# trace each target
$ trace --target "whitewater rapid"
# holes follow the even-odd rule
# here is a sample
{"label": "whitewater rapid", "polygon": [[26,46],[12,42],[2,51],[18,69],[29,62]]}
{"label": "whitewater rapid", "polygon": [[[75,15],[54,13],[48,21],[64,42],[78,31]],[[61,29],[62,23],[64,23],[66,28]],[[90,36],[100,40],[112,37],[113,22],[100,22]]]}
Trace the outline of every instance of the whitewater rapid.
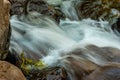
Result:
{"label": "whitewater rapid", "polygon": [[85,46],[90,45],[95,45],[99,47],[112,47],[120,49],[120,37],[115,34],[111,29],[111,27],[107,21],[97,21],[89,19],[84,19],[80,21],[72,21],[68,19],[64,20],[61,20],[59,25],[56,24],[52,19],[45,17],[44,18],[41,14],[35,13],[34,12],[33,16],[35,15],[40,16],[36,19],[32,18],[34,17],[28,16],[27,17],[23,16],[20,18],[23,20],[18,19],[17,16],[13,16],[10,21],[11,22],[12,30],[11,42],[10,46],[10,50],[11,52],[14,51],[19,54],[21,54],[23,51],[27,57],[34,59],[39,59],[43,58],[43,60],[46,64],[50,64],[50,65],[59,58],[62,53],[65,53],[64,51],[68,51],[66,53],[69,53],[70,50],[74,50],[76,48],[85,48]]}
{"label": "whitewater rapid", "polygon": [[[107,21],[99,20],[93,20],[89,18],[79,20],[75,7],[76,4],[83,0],[44,0],[47,2],[51,5],[57,6],[59,5],[60,6],[60,10],[63,12],[66,17],[66,19],[64,20],[60,20],[60,23],[58,24],[52,19],[47,16],[41,14],[36,12],[30,12],[26,15],[13,15],[10,20],[12,31],[10,43],[10,49],[9,47],[10,52],[15,54],[22,55],[20,54],[24,52],[24,56],[31,59],[37,60],[41,59],[45,65],[50,66],[61,66],[65,68],[70,78],[70,80],[80,80],[81,75],[84,76],[84,73],[88,71],[95,70],[96,66],[100,66],[104,65],[108,62],[119,62],[120,42],[120,33],[115,30],[113,31],[111,28],[111,24]],[[82,70],[85,71],[85,72],[82,72]]]}

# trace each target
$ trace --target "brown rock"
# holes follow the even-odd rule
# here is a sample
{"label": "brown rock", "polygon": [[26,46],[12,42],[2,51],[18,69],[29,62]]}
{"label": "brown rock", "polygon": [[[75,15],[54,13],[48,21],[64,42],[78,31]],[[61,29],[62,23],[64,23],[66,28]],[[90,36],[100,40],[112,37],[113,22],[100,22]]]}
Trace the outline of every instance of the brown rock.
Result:
{"label": "brown rock", "polygon": [[5,58],[7,53],[8,53],[9,43],[10,33],[9,20],[9,15],[10,5],[9,1],[5,0],[0,0],[0,59],[4,59]]}
{"label": "brown rock", "polygon": [[4,61],[0,61],[0,80],[26,80],[20,69],[19,69],[15,66],[9,63]]}
{"label": "brown rock", "polygon": [[86,78],[83,80],[120,80],[120,64],[118,63],[110,63],[108,64],[103,66],[97,69]]}
{"label": "brown rock", "polygon": [[87,49],[95,53],[94,56],[96,54],[102,57],[100,58],[103,60],[107,60],[109,62],[120,62],[120,49],[115,48],[111,47],[100,47],[93,45],[90,45],[86,46]]}
{"label": "brown rock", "polygon": [[91,73],[97,68],[100,66],[90,61],[83,58],[78,55],[70,55],[68,56],[64,59],[62,59],[64,63],[64,66],[67,68],[65,68],[67,72],[67,73],[71,74],[67,76],[71,76],[73,80],[83,80],[84,76],[85,76]]}
{"label": "brown rock", "polygon": [[[72,79],[75,80],[85,80],[83,79],[88,80],[120,80],[120,64],[118,63],[112,63],[113,62],[119,62],[120,60],[120,50],[116,48],[108,47],[100,47],[93,45],[89,45],[87,46],[83,49],[79,48],[77,48],[71,51],[61,59],[60,58],[60,62],[64,65],[67,72],[67,73],[71,74],[68,76],[72,76]],[[85,78],[86,76],[90,76],[86,79]],[[91,58],[92,55],[95,58]],[[109,64],[107,62],[112,62],[110,63]],[[116,75],[118,78],[115,78]],[[104,64],[108,64],[106,65]],[[111,75],[110,73],[111,73],[112,73]],[[118,72],[118,76],[117,75]],[[109,73],[110,75],[109,77]],[[111,78],[113,79],[110,79]]]}

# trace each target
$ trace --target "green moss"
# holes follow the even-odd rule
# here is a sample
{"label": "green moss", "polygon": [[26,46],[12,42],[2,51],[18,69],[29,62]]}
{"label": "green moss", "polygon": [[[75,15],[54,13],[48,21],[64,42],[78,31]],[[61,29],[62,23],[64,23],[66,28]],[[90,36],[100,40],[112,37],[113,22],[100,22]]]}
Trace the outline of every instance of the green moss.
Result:
{"label": "green moss", "polygon": [[22,63],[20,67],[25,74],[29,74],[30,70],[35,69],[42,69],[46,67],[47,65],[46,66],[42,60],[40,60],[36,61],[25,57],[23,52],[22,54],[21,52],[21,57]]}

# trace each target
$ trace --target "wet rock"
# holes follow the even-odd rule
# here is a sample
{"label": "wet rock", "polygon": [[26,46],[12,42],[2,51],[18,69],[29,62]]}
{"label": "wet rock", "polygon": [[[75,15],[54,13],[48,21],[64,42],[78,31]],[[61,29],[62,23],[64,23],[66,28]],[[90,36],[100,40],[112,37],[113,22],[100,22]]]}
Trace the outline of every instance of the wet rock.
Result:
{"label": "wet rock", "polygon": [[11,16],[17,14],[15,15],[19,15],[23,13],[23,8],[25,1],[26,0],[9,0],[11,4],[11,8],[10,13]]}
{"label": "wet rock", "polygon": [[85,79],[83,80],[120,80],[120,64],[118,63],[111,63],[106,65],[105,65],[97,69],[92,73]]}
{"label": "wet rock", "polygon": [[[78,48],[76,48],[70,51],[67,52],[69,53],[65,53],[68,55],[62,55],[63,57],[62,56],[59,62],[60,64],[64,65],[65,68],[70,77],[71,80],[84,80],[84,78],[89,75],[90,75],[95,71],[98,69],[105,69],[102,67],[100,67],[104,65],[105,66],[110,62],[115,62],[119,63],[120,59],[120,50],[116,48],[108,47],[100,47],[93,45],[87,45],[84,49]],[[111,67],[112,66],[116,67],[117,69],[118,65],[110,64],[109,66]],[[109,71],[109,67],[106,67],[106,71],[108,69]],[[96,77],[95,79],[93,74],[93,80],[96,80]],[[86,79],[85,80],[91,80],[88,78]],[[103,79],[97,79],[100,80],[105,80]],[[98,75],[100,74],[98,73],[97,73]],[[103,75],[102,72],[101,75]],[[107,75],[104,76],[107,77]],[[112,75],[114,76],[113,73]],[[116,79],[111,79],[114,80]]]}
{"label": "wet rock", "polygon": [[98,68],[99,66],[96,64],[86,59],[85,59],[78,55],[71,55],[67,56],[61,60],[62,63],[60,64],[64,65],[66,70],[69,75],[67,75],[71,77],[70,78],[69,80],[83,80],[83,78],[87,75],[88,75]]}
{"label": "wet rock", "polygon": [[104,60],[105,58],[105,61],[110,62],[120,62],[120,49],[115,48],[111,47],[99,47],[94,45],[93,45],[86,46],[87,49],[93,52],[94,52],[94,56],[96,54],[99,56],[101,56],[101,59]]}
{"label": "wet rock", "polygon": [[26,80],[26,79],[22,73],[20,69],[19,69],[15,66],[9,63],[4,61],[0,61],[0,80]]}
{"label": "wet rock", "polygon": [[120,34],[120,18],[118,18],[118,19],[112,26],[112,30],[116,32],[117,30]]}
{"label": "wet rock", "polygon": [[[37,12],[50,17],[54,19],[55,19],[58,23],[60,19],[63,18],[64,18],[64,16],[62,12],[61,12],[59,8],[55,8],[52,6],[46,3],[45,1],[41,0],[32,0],[29,5],[28,8],[29,6],[29,11],[37,11]],[[10,0],[10,1],[12,5],[11,11],[10,12],[11,16],[16,14],[17,15],[23,14],[24,12],[24,8],[26,0]]]}
{"label": "wet rock", "polygon": [[119,17],[120,15],[120,4],[119,6],[120,2],[119,0],[110,0],[112,1],[106,0],[86,0],[81,2],[77,5],[76,9],[78,12],[79,17],[80,19],[87,18],[91,18],[97,20],[102,19],[103,20],[107,20],[111,23],[112,22],[113,23],[115,19]]}
{"label": "wet rock", "polygon": [[49,68],[45,68],[41,70],[31,70],[29,74],[26,76],[28,76],[28,80],[67,80],[67,76],[68,78],[66,71],[63,67],[47,67]]}

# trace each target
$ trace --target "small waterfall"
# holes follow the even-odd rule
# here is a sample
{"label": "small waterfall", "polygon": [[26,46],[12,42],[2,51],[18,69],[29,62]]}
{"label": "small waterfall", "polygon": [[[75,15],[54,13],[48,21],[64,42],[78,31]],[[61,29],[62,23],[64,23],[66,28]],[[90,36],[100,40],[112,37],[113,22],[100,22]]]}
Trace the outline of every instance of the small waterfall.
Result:
{"label": "small waterfall", "polygon": [[[83,75],[87,74],[87,70],[91,72],[93,70],[98,66],[104,65],[105,64],[110,61],[114,61],[117,62],[116,59],[117,55],[120,51],[120,33],[114,33],[114,32],[111,28],[111,26],[108,21],[104,21],[100,20],[100,21],[89,19],[91,18],[79,20],[77,15],[73,4],[74,0],[69,0],[71,1],[65,0],[66,1],[59,0],[58,4],[56,3],[54,4],[60,5],[63,12],[67,17],[65,20],[60,20],[60,24],[56,24],[56,22],[50,18],[44,15],[42,15],[36,12],[31,12],[27,15],[23,15],[19,16],[16,15],[12,16],[10,20],[12,29],[12,33],[10,45],[10,49],[11,53],[15,52],[20,55],[23,51],[24,52],[26,57],[37,60],[41,58],[43,62],[49,66],[63,66],[67,71],[70,76],[70,80],[81,80],[81,76],[85,76]],[[116,55],[114,59],[113,54],[116,53]],[[48,0],[46,0],[47,2],[53,4]],[[75,0],[78,1],[80,0]]]}
{"label": "small waterfall", "polygon": [[[81,21],[72,21],[68,20],[62,21],[61,22],[59,27],[64,31],[65,31],[66,35],[69,35],[67,36],[76,42],[76,43],[70,47],[63,49],[53,51],[49,53],[50,55],[47,60],[43,60],[46,61],[48,60],[47,64],[51,63],[49,61],[53,61],[55,60],[50,60],[50,58],[51,57],[55,57],[53,58],[51,58],[51,59],[55,59],[55,58],[56,57],[57,59],[59,58],[57,55],[57,57],[54,55],[57,54],[55,55],[60,54],[60,56],[63,52],[63,54],[66,53],[70,53],[71,50],[75,51],[73,50],[77,48],[81,49],[84,48],[88,45],[95,45],[99,47],[112,47],[120,49],[120,40],[119,42],[120,38],[120,37],[115,34],[114,33],[111,29],[109,24],[107,23],[109,22],[101,21],[100,22],[93,20],[89,19],[85,19]],[[64,52],[64,50],[66,51],[68,52]],[[98,59],[97,57],[96,59]]]}
{"label": "small waterfall", "polygon": [[[57,26],[53,21],[46,17],[43,17],[42,19],[42,15],[40,16],[39,14],[39,18],[34,21],[32,19],[34,18],[30,16],[26,17],[24,15],[25,19],[22,18],[23,16],[20,18],[24,20],[22,21],[19,19],[17,19],[17,16],[13,16],[10,21],[11,23],[12,28],[11,45],[10,49],[11,51],[14,50],[18,53],[24,52],[27,53],[32,53],[35,55],[29,54],[25,54],[30,56],[27,56],[34,59],[35,59],[39,57],[39,58],[44,56],[46,54],[51,50],[67,47],[72,45],[76,43],[76,42],[68,37],[67,36],[64,31]],[[31,18],[32,21],[28,22]]]}
{"label": "small waterfall", "polygon": [[82,0],[44,0],[49,4],[55,6],[60,6],[61,11],[63,12],[66,17],[72,20],[79,20],[77,13],[75,9],[75,6],[78,5],[76,4]]}
{"label": "small waterfall", "polygon": [[79,20],[74,6],[75,6],[75,1],[73,0],[69,0],[67,1],[63,1],[61,7],[62,12],[64,13],[66,17],[72,20]]}
{"label": "small waterfall", "polygon": [[[30,16],[24,17],[23,21],[17,19],[17,16],[13,16],[11,19],[12,33],[11,41],[11,45],[10,49],[11,51],[14,50],[18,53],[25,52],[27,56],[34,59],[43,57],[46,55],[48,55],[52,57],[54,57],[50,59],[57,59],[59,58],[58,54],[60,54],[64,53],[64,50],[69,52],[69,50],[77,48],[83,48],[88,45],[95,45],[99,47],[112,47],[120,49],[120,37],[115,34],[114,33],[111,29],[110,26],[107,21],[97,21],[89,19],[84,19],[80,21],[61,20],[60,24],[58,25],[56,25],[51,19],[38,15],[40,16],[36,19],[32,19],[34,18]],[[51,60],[50,61],[49,58],[47,63],[44,57],[46,64],[49,64]],[[31,18],[32,22],[30,20]],[[29,18],[28,20],[26,19]],[[54,61],[56,60],[52,60]],[[36,21],[33,21],[34,20]],[[28,22],[29,21],[31,22]]]}

